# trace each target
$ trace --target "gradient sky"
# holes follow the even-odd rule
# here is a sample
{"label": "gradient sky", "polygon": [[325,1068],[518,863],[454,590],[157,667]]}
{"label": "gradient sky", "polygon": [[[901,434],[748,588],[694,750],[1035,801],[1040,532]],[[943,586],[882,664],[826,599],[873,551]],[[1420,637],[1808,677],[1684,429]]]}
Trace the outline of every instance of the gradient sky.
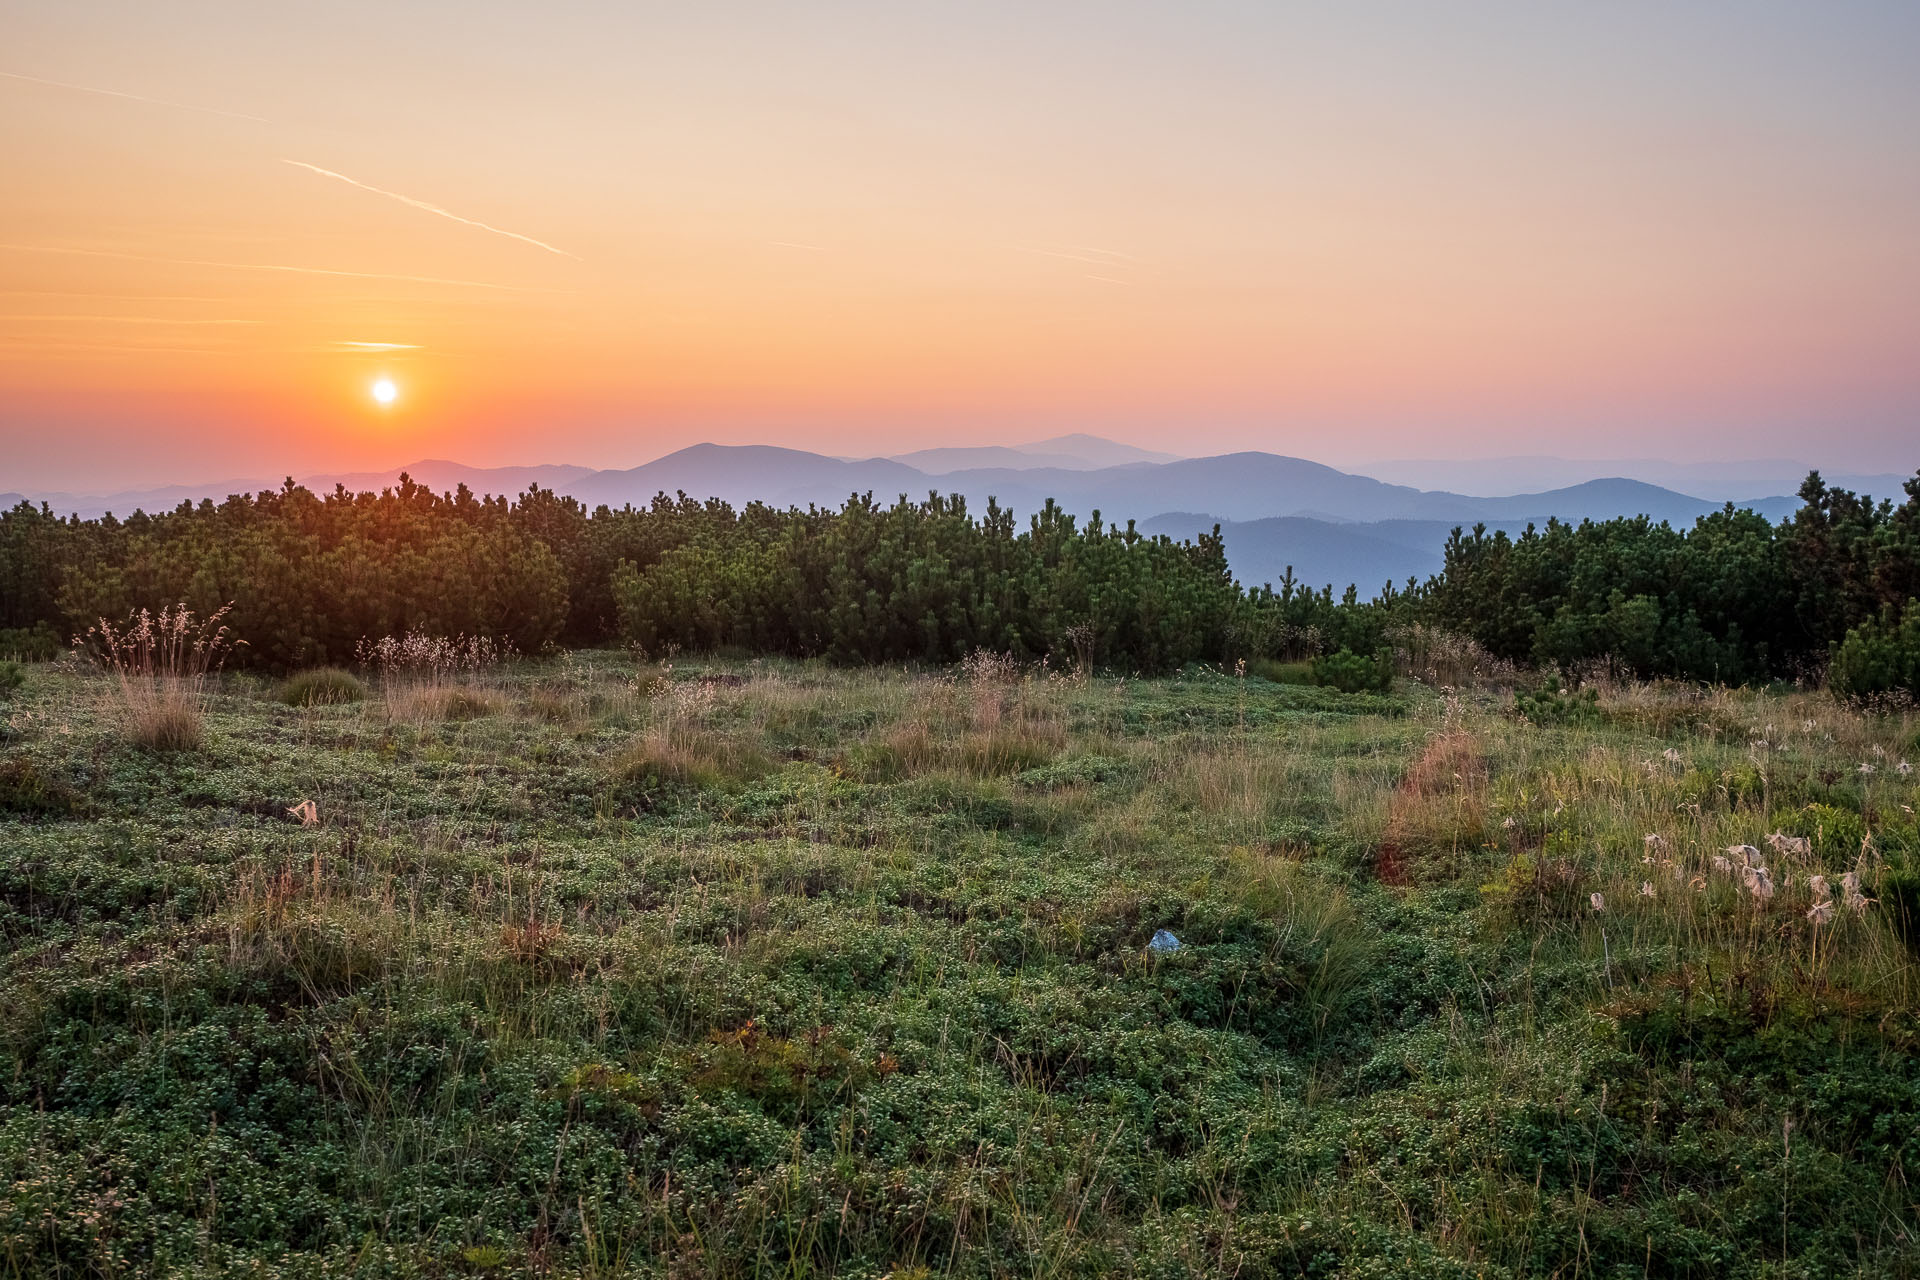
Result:
{"label": "gradient sky", "polygon": [[[1793,456],[1835,469],[1914,469],[1920,436],[1920,4],[1903,3],[871,4],[126,3],[0,1],[0,489],[77,489],[394,465],[417,458],[630,466],[703,438],[865,454],[1087,431],[1188,454],[1257,447],[1339,463],[1408,456]],[[385,410],[367,392],[382,375],[402,392]]]}

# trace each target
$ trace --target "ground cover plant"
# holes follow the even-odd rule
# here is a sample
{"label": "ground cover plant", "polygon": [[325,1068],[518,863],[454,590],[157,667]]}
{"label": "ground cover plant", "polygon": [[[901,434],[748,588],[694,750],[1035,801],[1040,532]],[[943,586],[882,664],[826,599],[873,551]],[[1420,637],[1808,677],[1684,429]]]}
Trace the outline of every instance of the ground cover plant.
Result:
{"label": "ground cover plant", "polygon": [[[1386,692],[1348,692],[1198,666],[1160,679],[1080,678],[991,655],[926,671],[580,654],[361,669],[362,698],[290,697],[283,682],[230,671],[206,679],[198,746],[158,751],[131,734],[111,674],[70,661],[30,664],[0,714],[0,1270],[9,1275],[799,1275],[1746,1276],[1909,1275],[1920,1269],[1912,1169],[1920,1158],[1914,716],[1869,713],[1824,695],[1640,684],[1444,690],[1402,677]],[[1422,669],[1454,659],[1430,636]]]}

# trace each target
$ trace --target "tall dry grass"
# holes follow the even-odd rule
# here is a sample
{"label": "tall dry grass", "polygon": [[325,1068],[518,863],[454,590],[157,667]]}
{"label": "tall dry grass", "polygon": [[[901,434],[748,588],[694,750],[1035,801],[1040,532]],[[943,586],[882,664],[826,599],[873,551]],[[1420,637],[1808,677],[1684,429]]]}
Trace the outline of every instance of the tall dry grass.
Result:
{"label": "tall dry grass", "polygon": [[1512,661],[1496,657],[1471,637],[1419,623],[1391,629],[1387,638],[1393,646],[1397,672],[1436,688],[1511,688],[1522,676]]}
{"label": "tall dry grass", "polygon": [[379,673],[385,709],[391,720],[419,725],[439,721],[469,721],[493,715],[505,709],[505,699],[484,683],[485,675],[507,663],[514,656],[512,647],[485,636],[433,636],[415,631],[371,640],[363,638],[356,647],[356,658],[363,666]]}
{"label": "tall dry grass", "polygon": [[748,735],[727,732],[707,723],[720,700],[720,683],[696,679],[677,683],[650,683],[655,708],[647,729],[614,763],[614,775],[626,781],[657,780],[706,788],[716,788],[758,776],[770,766],[766,755]]}
{"label": "tall dry grass", "polygon": [[111,675],[116,704],[130,740],[152,750],[181,751],[199,749],[204,739],[204,704],[208,678],[222,666],[228,653],[241,642],[224,622],[230,605],[199,619],[184,602],[154,611],[142,608],[117,625],[102,618],[75,642],[78,650]]}

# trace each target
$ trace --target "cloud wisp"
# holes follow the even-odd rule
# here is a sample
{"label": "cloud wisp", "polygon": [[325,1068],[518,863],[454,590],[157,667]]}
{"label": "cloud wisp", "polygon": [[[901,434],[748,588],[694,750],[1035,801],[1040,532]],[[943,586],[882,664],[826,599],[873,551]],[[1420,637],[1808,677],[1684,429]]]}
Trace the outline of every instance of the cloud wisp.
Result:
{"label": "cloud wisp", "polygon": [[80,321],[94,323],[146,324],[168,326],[241,326],[260,325],[262,321],[250,319],[198,318],[76,313],[18,313],[14,314],[0,314],[0,322],[11,321],[55,322],[60,321]]}
{"label": "cloud wisp", "polygon": [[176,265],[407,282],[525,293],[550,293],[555,291],[469,280],[402,274],[365,272],[279,264],[245,263],[173,258],[114,251],[0,242],[0,250],[98,257]]}
{"label": "cloud wisp", "polygon": [[280,162],[319,174],[471,227],[529,244],[552,254],[578,260],[579,256],[538,239],[459,215],[439,206],[365,183],[346,175],[305,162],[282,157]]}
{"label": "cloud wisp", "polygon": [[421,344],[343,340],[332,343],[335,348],[359,351],[398,351],[423,349]]}
{"label": "cloud wisp", "polygon": [[223,116],[260,123],[272,123],[267,118],[225,109],[159,99],[113,90],[82,85],[12,72],[0,71],[0,77],[71,91],[110,97],[146,104]]}

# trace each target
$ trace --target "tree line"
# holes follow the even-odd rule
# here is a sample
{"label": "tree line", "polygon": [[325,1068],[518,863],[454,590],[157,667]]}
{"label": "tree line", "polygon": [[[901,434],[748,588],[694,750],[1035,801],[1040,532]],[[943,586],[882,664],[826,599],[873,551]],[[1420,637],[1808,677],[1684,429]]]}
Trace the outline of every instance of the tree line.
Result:
{"label": "tree line", "polygon": [[313,493],[299,485],[156,513],[83,520],[24,503],[0,514],[0,651],[48,651],[99,619],[179,600],[204,613],[231,603],[230,625],[249,642],[238,660],[275,670],[349,661],[361,639],[409,631],[490,636],[523,652],[608,643],[823,657],[837,662],[951,662],[979,649],[1122,671],[1161,672],[1194,662],[1378,652],[1396,628],[1418,623],[1467,636],[1505,660],[1568,667],[1603,662],[1624,673],[1734,682],[1815,676],[1829,665],[1851,692],[1913,685],[1920,618],[1920,476],[1907,482],[1901,505],[1827,487],[1815,472],[1800,489],[1802,507],[1779,524],[1730,505],[1682,531],[1643,518],[1548,524],[1520,535],[1454,530],[1439,575],[1363,599],[1294,581],[1248,587],[1233,580],[1219,530],[1185,542],[1068,514],[1050,502],[1023,524],[992,500],[976,515],[958,495],[881,503],[857,494],[838,509],[782,509],[658,495],[648,506],[594,509],[535,486],[514,500],[432,491],[407,479],[380,493]]}

